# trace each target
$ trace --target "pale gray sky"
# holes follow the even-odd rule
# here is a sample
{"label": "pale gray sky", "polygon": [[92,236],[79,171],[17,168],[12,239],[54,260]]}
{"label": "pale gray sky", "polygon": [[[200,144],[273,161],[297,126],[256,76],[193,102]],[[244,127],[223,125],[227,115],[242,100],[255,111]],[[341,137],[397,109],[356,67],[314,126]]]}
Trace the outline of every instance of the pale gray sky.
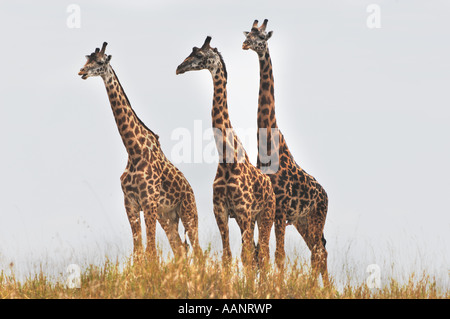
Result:
{"label": "pale gray sky", "polygon": [[[0,265],[3,270],[13,261],[17,272],[26,272],[39,264],[49,271],[62,271],[70,263],[101,262],[105,256],[126,256],[131,248],[131,232],[126,218],[119,178],[126,164],[127,156],[116,127],[101,78],[80,79],[76,74],[85,61],[84,56],[106,41],[113,66],[137,114],[160,138],[164,152],[170,159],[172,147],[178,142],[170,137],[176,128],[186,128],[194,134],[194,121],[200,121],[204,130],[209,129],[212,100],[212,80],[206,71],[176,76],[175,69],[195,46],[200,46],[208,34],[223,56],[229,73],[228,91],[230,116],[233,126],[244,130],[255,128],[259,79],[259,67],[255,52],[242,51],[243,31],[249,31],[254,19],[269,19],[268,30],[274,31],[269,43],[274,71],[277,121],[297,162],[325,187],[330,200],[325,232],[331,274],[340,274],[345,267],[364,279],[367,264],[378,263],[386,273],[393,262],[398,272],[425,267],[448,286],[450,248],[450,222],[448,200],[450,192],[450,127],[450,41],[450,4],[446,1],[356,1],[230,1],[221,4],[207,1],[63,1],[6,1],[0,3],[1,52],[0,105],[2,112],[0,165],[3,169],[0,183]],[[199,211],[201,245],[220,252],[221,242],[212,211],[212,186],[217,164],[197,163],[178,163],[193,187]],[[287,248],[290,258],[297,254],[309,261],[309,253],[299,234],[288,227]],[[381,7],[381,29],[368,29],[366,8],[373,2]],[[67,8],[72,2],[80,6],[81,28],[67,27]],[[231,242],[234,256],[239,253],[240,238],[237,226],[233,221]],[[244,141],[249,155],[255,163],[254,141]],[[159,228],[158,242],[167,248],[167,241]]]}

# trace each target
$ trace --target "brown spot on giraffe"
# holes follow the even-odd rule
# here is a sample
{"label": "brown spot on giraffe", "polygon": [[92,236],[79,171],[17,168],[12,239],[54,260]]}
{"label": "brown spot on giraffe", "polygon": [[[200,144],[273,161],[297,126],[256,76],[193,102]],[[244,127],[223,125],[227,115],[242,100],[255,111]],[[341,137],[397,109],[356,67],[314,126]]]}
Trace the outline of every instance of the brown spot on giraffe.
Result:
{"label": "brown spot on giraffe", "polygon": [[[304,239],[311,252],[311,265],[316,274],[321,273],[324,282],[328,284],[327,263],[327,252],[325,248],[325,240],[323,232],[328,208],[328,195],[315,178],[304,171],[295,161],[289,150],[283,135],[279,132],[279,143],[277,149],[271,150],[271,139],[270,130],[268,130],[268,135],[266,147],[270,152],[277,151],[279,156],[279,166],[277,171],[269,174],[276,197],[275,233],[276,237],[276,256],[277,264],[282,267],[285,255],[284,247],[285,229],[286,225],[294,225]],[[257,19],[253,24],[250,32],[244,32],[246,38],[243,44],[243,50],[251,49],[257,53],[260,63],[260,84],[257,121],[259,129],[274,129],[278,129],[275,114],[274,83],[271,60],[267,42],[273,32],[266,32],[267,18],[259,28]],[[260,154],[258,154],[257,166],[261,169],[264,165]],[[258,146],[260,142],[258,129]]]}
{"label": "brown spot on giraffe", "polygon": [[[275,210],[275,198],[269,177],[263,174],[254,166],[250,162],[242,144],[232,128],[228,113],[226,83],[227,85],[227,71],[221,55],[216,48],[211,48],[209,44],[211,38],[207,37],[201,49],[194,47],[192,52],[178,67],[176,73],[181,74],[188,71],[208,69],[213,77],[214,93],[212,111],[212,126],[214,130],[214,135],[219,155],[219,162],[213,186],[213,195],[214,213],[222,239],[223,247],[223,259],[225,263],[229,261],[231,254],[229,239],[228,221],[230,217],[235,219],[240,228],[243,245],[241,254],[243,263],[247,266],[251,264],[252,255],[258,257],[259,265],[264,265],[269,259],[269,247],[270,231],[273,225]],[[256,221],[259,231],[257,254],[254,254],[253,240],[255,223]]]}
{"label": "brown spot on giraffe", "polygon": [[140,211],[143,211],[147,230],[147,252],[153,257],[156,253],[156,221],[159,221],[167,236],[174,254],[180,256],[185,254],[184,246],[178,232],[178,225],[180,218],[186,230],[187,234],[196,254],[200,252],[198,240],[198,219],[195,199],[193,191],[189,183],[182,173],[167,159],[162,150],[157,135],[148,128],[136,115],[113,69],[109,63],[111,55],[105,55],[106,41],[101,50],[97,50],[87,57],[87,62],[78,74],[84,79],[93,76],[101,76],[104,82],[119,132],[128,154],[128,162],[124,172],[120,178],[124,197],[125,208],[132,230],[135,254],[142,246],[142,241],[140,221]]}

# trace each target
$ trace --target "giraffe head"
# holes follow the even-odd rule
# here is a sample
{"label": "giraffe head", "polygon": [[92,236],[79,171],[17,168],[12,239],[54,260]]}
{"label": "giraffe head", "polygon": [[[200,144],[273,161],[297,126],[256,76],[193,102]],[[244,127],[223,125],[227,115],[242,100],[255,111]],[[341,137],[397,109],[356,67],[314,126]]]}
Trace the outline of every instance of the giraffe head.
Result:
{"label": "giraffe head", "polygon": [[206,69],[213,73],[215,73],[221,66],[223,69],[226,77],[226,72],[225,65],[221,56],[217,49],[210,47],[211,36],[208,36],[205,40],[201,48],[194,47],[191,54],[177,67],[176,74],[182,74],[188,71],[201,70]]}
{"label": "giraffe head", "polygon": [[247,39],[243,42],[242,49],[246,50],[250,49],[260,54],[264,53],[267,49],[267,43],[274,31],[266,32],[266,28],[268,20],[266,18],[262,25],[258,28],[258,20],[255,20],[253,24],[250,32],[243,31]]}
{"label": "giraffe head", "polygon": [[111,55],[106,55],[105,50],[108,43],[104,42],[101,50],[98,48],[96,48],[95,52],[91,53],[92,54],[86,56],[87,60],[86,64],[80,70],[79,74],[82,79],[86,79],[92,76],[101,76],[106,73],[111,59]]}

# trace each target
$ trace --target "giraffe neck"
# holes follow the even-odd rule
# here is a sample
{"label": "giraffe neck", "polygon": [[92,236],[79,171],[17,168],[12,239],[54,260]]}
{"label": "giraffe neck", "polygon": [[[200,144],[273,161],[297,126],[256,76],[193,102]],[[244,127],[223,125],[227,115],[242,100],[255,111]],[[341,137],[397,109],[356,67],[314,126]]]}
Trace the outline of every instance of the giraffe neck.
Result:
{"label": "giraffe neck", "polygon": [[277,128],[275,113],[274,86],[274,78],[273,80],[272,64],[268,48],[264,53],[258,54],[260,66],[260,84],[258,104],[258,117],[257,115],[258,128]]}
{"label": "giraffe neck", "polygon": [[151,130],[147,128],[141,120],[137,116],[132,108],[123,88],[119,81],[119,80],[111,66],[109,66],[107,72],[102,76],[107,92],[113,113],[121,138],[130,158],[140,159],[142,157],[145,143],[149,133],[157,137]]}
{"label": "giraffe neck", "polygon": [[248,157],[239,139],[235,133],[231,124],[229,117],[227,102],[227,92],[226,88],[227,80],[223,67],[221,67],[216,70],[211,72],[213,79],[214,89],[212,113],[212,126],[214,130],[214,135],[219,155],[219,163],[235,163],[244,161],[248,161]]}
{"label": "giraffe neck", "polygon": [[212,127],[222,130],[230,129],[232,128],[229,116],[227,102],[227,90],[226,88],[227,80],[221,67],[219,69],[212,73],[214,87],[213,104],[211,115],[212,115]]}
{"label": "giraffe neck", "polygon": [[[265,52],[258,54],[260,66],[260,86],[258,104],[257,124],[258,128],[257,138],[258,148],[257,167],[266,169],[268,167],[267,171],[270,175],[278,170],[280,163],[280,155],[285,154],[289,157],[291,157],[290,153],[283,136],[278,129],[275,114],[274,83],[271,60],[268,47]],[[265,139],[260,141],[260,129],[267,129]],[[272,131],[274,128],[277,135],[272,136]],[[275,140],[276,136],[278,136],[278,140]]]}

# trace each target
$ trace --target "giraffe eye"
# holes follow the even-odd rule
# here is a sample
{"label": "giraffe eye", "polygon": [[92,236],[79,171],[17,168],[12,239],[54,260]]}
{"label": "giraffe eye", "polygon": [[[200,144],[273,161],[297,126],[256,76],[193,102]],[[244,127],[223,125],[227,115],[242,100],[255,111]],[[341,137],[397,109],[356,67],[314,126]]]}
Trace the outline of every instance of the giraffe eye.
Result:
{"label": "giraffe eye", "polygon": [[265,38],[265,36],[263,35],[258,35],[258,37],[262,40],[266,39]]}

